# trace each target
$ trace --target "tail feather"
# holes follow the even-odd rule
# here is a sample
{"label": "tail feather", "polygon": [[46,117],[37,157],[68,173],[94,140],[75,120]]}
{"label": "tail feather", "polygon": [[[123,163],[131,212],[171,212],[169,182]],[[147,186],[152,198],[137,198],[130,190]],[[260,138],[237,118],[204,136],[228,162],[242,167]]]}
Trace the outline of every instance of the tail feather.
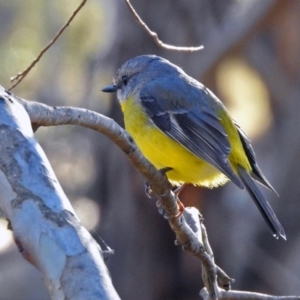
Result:
{"label": "tail feather", "polygon": [[238,174],[248,192],[254,201],[261,213],[267,224],[275,237],[277,238],[281,237],[286,240],[286,235],[284,230],[282,226],[278,220],[273,210],[260,191],[253,180],[250,175],[246,170],[239,166],[238,170]]}
{"label": "tail feather", "polygon": [[250,140],[246,134],[239,126],[235,121],[236,128],[237,126],[238,133],[244,149],[246,155],[252,168],[251,178],[252,177],[253,178],[266,187],[271,190],[278,196],[278,194],[276,191],[268,181],[263,174],[259,168],[256,162],[255,154]]}

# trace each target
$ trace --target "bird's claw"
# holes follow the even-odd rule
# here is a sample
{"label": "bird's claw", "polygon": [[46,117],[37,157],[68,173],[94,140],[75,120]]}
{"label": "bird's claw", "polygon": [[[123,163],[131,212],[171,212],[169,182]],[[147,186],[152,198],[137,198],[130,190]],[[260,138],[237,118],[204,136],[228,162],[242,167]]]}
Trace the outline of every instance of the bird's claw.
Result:
{"label": "bird's claw", "polygon": [[[152,195],[153,191],[149,183],[150,182],[145,181],[144,184],[144,189],[145,193],[148,198],[153,199]],[[166,173],[174,169],[170,167],[164,167],[166,168],[159,169],[159,172],[164,176],[167,178]]]}
{"label": "bird's claw", "polygon": [[[162,208],[160,200],[158,200],[156,201],[156,205],[160,214],[163,215],[164,218],[168,219],[173,218],[177,218],[181,216],[184,210],[184,206],[182,202],[179,200],[178,196],[179,194],[185,186],[185,183],[174,190],[175,195],[177,199],[178,212],[175,216],[169,217],[166,213],[164,209]],[[153,193],[153,191],[149,183],[150,182],[145,181],[144,184],[144,189],[145,193],[148,198],[153,199],[152,195]],[[159,172],[168,179],[166,175],[166,173],[174,169],[171,167],[166,167],[161,169],[160,168]],[[161,197],[165,196],[166,195],[161,195]]]}
{"label": "bird's claw", "polygon": [[163,175],[167,177],[166,174],[168,172],[173,170],[173,168],[171,167],[166,167],[159,169],[159,172]]}

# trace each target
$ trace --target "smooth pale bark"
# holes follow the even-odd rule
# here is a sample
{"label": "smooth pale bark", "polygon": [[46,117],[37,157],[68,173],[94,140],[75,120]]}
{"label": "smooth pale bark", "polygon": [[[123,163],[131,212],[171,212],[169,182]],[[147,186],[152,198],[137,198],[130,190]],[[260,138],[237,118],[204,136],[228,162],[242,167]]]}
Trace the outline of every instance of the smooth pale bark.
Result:
{"label": "smooth pale bark", "polygon": [[0,208],[10,223],[16,243],[23,256],[30,262],[39,269],[47,286],[52,299],[120,299],[113,286],[107,269],[104,263],[100,248],[88,232],[81,224],[62,189],[43,151],[35,139],[28,114],[20,103],[1,89],[0,96]]}

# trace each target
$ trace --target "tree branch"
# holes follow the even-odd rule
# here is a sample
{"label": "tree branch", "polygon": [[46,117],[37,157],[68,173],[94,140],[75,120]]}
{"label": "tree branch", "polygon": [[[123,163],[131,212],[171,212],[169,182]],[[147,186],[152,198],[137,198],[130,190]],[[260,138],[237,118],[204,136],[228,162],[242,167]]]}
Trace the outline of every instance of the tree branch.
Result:
{"label": "tree branch", "polygon": [[74,11],[72,15],[66,23],[59,31],[46,47],[42,49],[37,57],[31,63],[26,69],[10,79],[12,82],[16,81],[16,83],[11,86],[8,90],[10,91],[11,90],[19,84],[25,77],[36,64],[41,58],[44,54],[56,41],[70,24],[74,18],[81,9],[85,4],[88,0],[83,0],[76,10]]}
{"label": "tree branch", "polygon": [[132,164],[145,178],[150,184],[153,191],[158,197],[170,225],[176,235],[177,243],[200,260],[203,267],[203,279],[206,287],[201,292],[202,299],[258,299],[265,300],[288,299],[300,299],[300,297],[280,297],[254,293],[235,291],[226,291],[219,288],[217,284],[217,276],[221,288],[229,289],[230,285],[233,280],[223,271],[215,265],[212,251],[208,241],[207,233],[198,210],[194,208],[186,208],[181,216],[175,217],[178,213],[177,200],[166,177],[144,158],[132,139],[127,132],[123,129],[113,120],[95,112],[85,109],[70,107],[50,107],[41,103],[29,102],[23,99],[16,97],[11,99],[16,99],[22,104],[29,115],[31,122],[40,126],[50,126],[67,124],[80,125],[97,131],[107,136],[125,153]]}
{"label": "tree branch", "polygon": [[193,47],[180,47],[167,44],[163,43],[158,37],[157,33],[153,31],[151,31],[149,27],[147,25],[140,17],[131,4],[129,0],[124,0],[124,2],[127,6],[137,22],[153,39],[156,44],[160,47],[164,48],[168,50],[178,51],[182,51],[193,52],[201,50],[205,47],[201,46]]}
{"label": "tree branch", "polygon": [[0,209],[9,221],[9,227],[13,232],[15,241],[23,257],[40,270],[44,281],[47,286],[52,299],[99,299],[116,300],[120,299],[112,284],[110,276],[103,260],[100,247],[87,231],[81,224],[62,189],[44,153],[33,136],[29,117],[22,105],[2,89],[0,90]]}
{"label": "tree branch", "polygon": [[[185,220],[185,216],[190,213],[187,211],[179,217],[173,217],[179,214],[177,204],[177,200],[166,177],[160,172],[148,161],[143,156],[128,133],[123,129],[113,120],[95,112],[85,109],[70,107],[50,107],[46,105],[35,102],[31,102],[18,98],[23,105],[29,115],[32,122],[41,126],[50,126],[67,124],[80,125],[95,130],[104,134],[112,140],[127,156],[132,164],[145,178],[149,182],[154,193],[158,196],[159,200],[171,227],[175,233],[177,241],[187,251],[191,253],[199,259],[207,271],[206,274],[206,286],[210,292],[212,299],[216,299],[217,295],[217,269],[212,258],[205,249],[201,241]],[[195,216],[191,216],[190,220],[195,220]]]}

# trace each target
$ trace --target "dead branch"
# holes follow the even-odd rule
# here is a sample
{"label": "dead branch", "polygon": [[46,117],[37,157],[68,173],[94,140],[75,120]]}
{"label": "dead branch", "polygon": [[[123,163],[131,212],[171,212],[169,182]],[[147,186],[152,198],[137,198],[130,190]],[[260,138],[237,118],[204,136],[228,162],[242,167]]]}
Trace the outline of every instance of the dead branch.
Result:
{"label": "dead branch", "polygon": [[85,4],[88,0],[83,0],[76,10],[73,13],[69,19],[66,23],[57,33],[47,46],[42,49],[39,54],[31,63],[25,70],[10,78],[11,82],[18,81],[14,84],[8,89],[9,91],[16,87],[25,77],[47,51],[57,40],[69,25],[77,14]]}
{"label": "dead branch", "polygon": [[129,0],[124,0],[125,5],[126,4],[130,11],[133,15],[136,21],[153,39],[156,44],[160,47],[164,48],[168,50],[177,51],[182,51],[193,52],[201,50],[205,47],[201,46],[193,47],[180,47],[167,44],[163,43],[158,37],[157,33],[151,30],[150,29],[147,25],[141,18],[135,10],[131,4]]}

